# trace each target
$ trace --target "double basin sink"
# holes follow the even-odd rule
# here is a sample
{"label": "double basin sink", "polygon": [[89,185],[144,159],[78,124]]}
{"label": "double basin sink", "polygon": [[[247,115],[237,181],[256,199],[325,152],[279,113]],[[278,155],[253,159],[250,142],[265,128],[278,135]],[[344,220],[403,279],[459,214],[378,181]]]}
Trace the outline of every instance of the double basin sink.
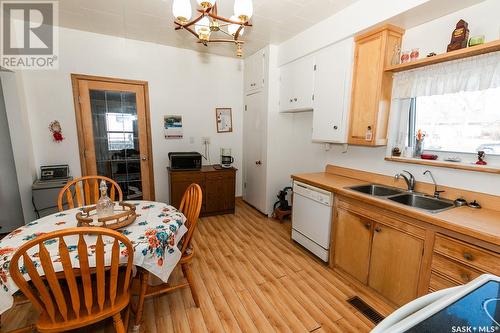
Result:
{"label": "double basin sink", "polygon": [[452,201],[430,197],[420,193],[405,191],[401,189],[372,184],[366,185],[348,187],[348,189],[376,197],[383,198],[387,200],[401,204],[406,206],[423,210],[433,213],[436,213],[456,207]]}

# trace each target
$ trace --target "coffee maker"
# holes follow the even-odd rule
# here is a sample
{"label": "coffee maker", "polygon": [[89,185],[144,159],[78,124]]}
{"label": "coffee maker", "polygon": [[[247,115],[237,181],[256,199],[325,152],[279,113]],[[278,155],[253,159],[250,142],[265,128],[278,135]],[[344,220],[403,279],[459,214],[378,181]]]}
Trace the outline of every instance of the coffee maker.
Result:
{"label": "coffee maker", "polygon": [[229,148],[221,148],[221,166],[224,168],[230,168],[232,167],[232,163],[234,163],[234,158],[230,155],[232,155],[231,149]]}

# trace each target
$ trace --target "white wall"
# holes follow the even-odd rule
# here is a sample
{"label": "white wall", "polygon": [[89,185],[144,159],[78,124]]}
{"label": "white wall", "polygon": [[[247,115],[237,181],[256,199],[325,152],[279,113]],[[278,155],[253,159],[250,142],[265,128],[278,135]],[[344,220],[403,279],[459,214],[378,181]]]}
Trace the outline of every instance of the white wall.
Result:
{"label": "white wall", "polygon": [[486,0],[376,0],[360,0],[291,38],[280,45],[280,52],[278,62],[280,66],[359,33],[382,23],[391,23],[408,29]]}
{"label": "white wall", "polygon": [[36,178],[36,170],[33,149],[31,130],[29,122],[29,115],[26,108],[23,84],[21,75],[19,73],[3,72],[0,75],[4,96],[13,154],[15,162],[16,173],[24,219],[25,224],[31,221],[35,218],[35,213],[33,208],[31,190],[33,182]]}
{"label": "white wall", "polygon": [[[81,175],[71,80],[70,73],[84,74],[149,81],[149,89],[156,200],[168,202],[168,178],[166,168],[168,164],[168,151],[202,151],[201,138],[207,136],[211,138],[211,147],[210,152],[212,164],[219,163],[219,151],[221,147],[232,148],[236,167],[241,170],[243,86],[242,61],[236,59],[200,53],[156,44],[61,28],[60,37],[59,71],[26,71],[22,73],[33,143],[34,161],[36,166],[51,164],[69,164],[73,176]],[[163,116],[169,114],[179,114],[183,116],[184,132],[184,140],[165,140],[163,130]],[[215,107],[229,107],[233,109],[233,133],[216,134]],[[62,143],[54,143],[48,129],[49,123],[56,119],[60,121],[65,139]],[[241,172],[237,172],[236,194],[241,196]],[[195,143],[190,143],[192,137]]]}
{"label": "white wall", "polygon": [[6,109],[6,105],[3,92],[3,84],[0,82],[0,166],[0,209],[2,213],[0,216],[0,232],[4,233],[9,232],[23,224],[24,220],[21,200],[12,145],[11,140]]}
{"label": "white wall", "polygon": [[413,28],[406,31],[403,39],[402,50],[410,50],[413,48],[420,48],[420,55],[424,56],[431,52],[440,53],[446,52],[447,46],[450,42],[452,32],[457,22],[462,18],[469,23],[470,36],[485,35],[487,41],[498,40],[500,37],[500,21],[499,17],[500,9],[500,1],[496,0],[489,0],[432,21]]}
{"label": "white wall", "polygon": [[280,190],[291,184],[290,174],[317,171],[322,171],[324,168],[324,156],[321,144],[315,144],[311,142],[312,132],[312,112],[292,113],[279,113],[279,85],[280,71],[278,65],[278,47],[274,45],[270,45],[268,53],[269,61],[268,84],[269,82],[268,95],[267,146],[267,185],[266,189],[267,197],[267,212],[272,213],[272,206],[277,199],[276,196]]}
{"label": "white wall", "polygon": [[428,2],[430,0],[407,0],[403,1],[387,0],[359,0],[350,6],[342,10],[329,18],[322,21],[280,45],[280,52],[278,62],[280,66],[305,55],[313,52],[351,36],[358,32],[384,21],[394,16],[407,11],[413,8]]}
{"label": "white wall", "polygon": [[[336,146],[326,154],[326,163],[388,175],[393,175],[404,168],[412,172],[418,180],[431,182],[423,173],[426,169],[430,169],[434,174],[439,184],[452,187],[493,194],[500,195],[499,179],[498,175],[475,172],[406,164],[385,161],[386,148],[349,147],[348,152],[344,154],[341,147]],[[489,0],[484,2],[443,17],[406,31],[403,40],[403,49],[408,49],[420,47],[422,56],[432,51],[439,53],[444,52],[450,41],[451,34],[457,21],[463,19],[469,22],[469,28],[471,32],[471,36],[484,34],[487,41],[499,39],[500,23],[497,16],[500,11],[500,0]]]}

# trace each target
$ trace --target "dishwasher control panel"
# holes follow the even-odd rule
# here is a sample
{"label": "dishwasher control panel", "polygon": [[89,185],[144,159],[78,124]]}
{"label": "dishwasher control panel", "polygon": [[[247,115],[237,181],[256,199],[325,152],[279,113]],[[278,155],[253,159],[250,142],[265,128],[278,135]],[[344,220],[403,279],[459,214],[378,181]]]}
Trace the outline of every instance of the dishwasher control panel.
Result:
{"label": "dishwasher control panel", "polygon": [[318,202],[325,205],[332,206],[333,204],[333,194],[327,191],[301,182],[295,181],[293,185],[293,192],[296,194],[301,195],[310,199]]}

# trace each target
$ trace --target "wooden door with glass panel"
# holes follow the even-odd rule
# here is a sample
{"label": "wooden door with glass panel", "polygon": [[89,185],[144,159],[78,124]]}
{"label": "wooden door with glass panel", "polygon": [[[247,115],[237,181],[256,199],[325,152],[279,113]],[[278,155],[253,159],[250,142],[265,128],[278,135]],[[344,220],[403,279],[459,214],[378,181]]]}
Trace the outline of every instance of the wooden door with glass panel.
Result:
{"label": "wooden door with glass panel", "polygon": [[97,175],[106,176],[116,181],[122,189],[124,200],[154,200],[154,195],[151,146],[147,88],[147,82],[120,80],[76,75],[72,75],[80,151],[81,166],[83,175]]}

